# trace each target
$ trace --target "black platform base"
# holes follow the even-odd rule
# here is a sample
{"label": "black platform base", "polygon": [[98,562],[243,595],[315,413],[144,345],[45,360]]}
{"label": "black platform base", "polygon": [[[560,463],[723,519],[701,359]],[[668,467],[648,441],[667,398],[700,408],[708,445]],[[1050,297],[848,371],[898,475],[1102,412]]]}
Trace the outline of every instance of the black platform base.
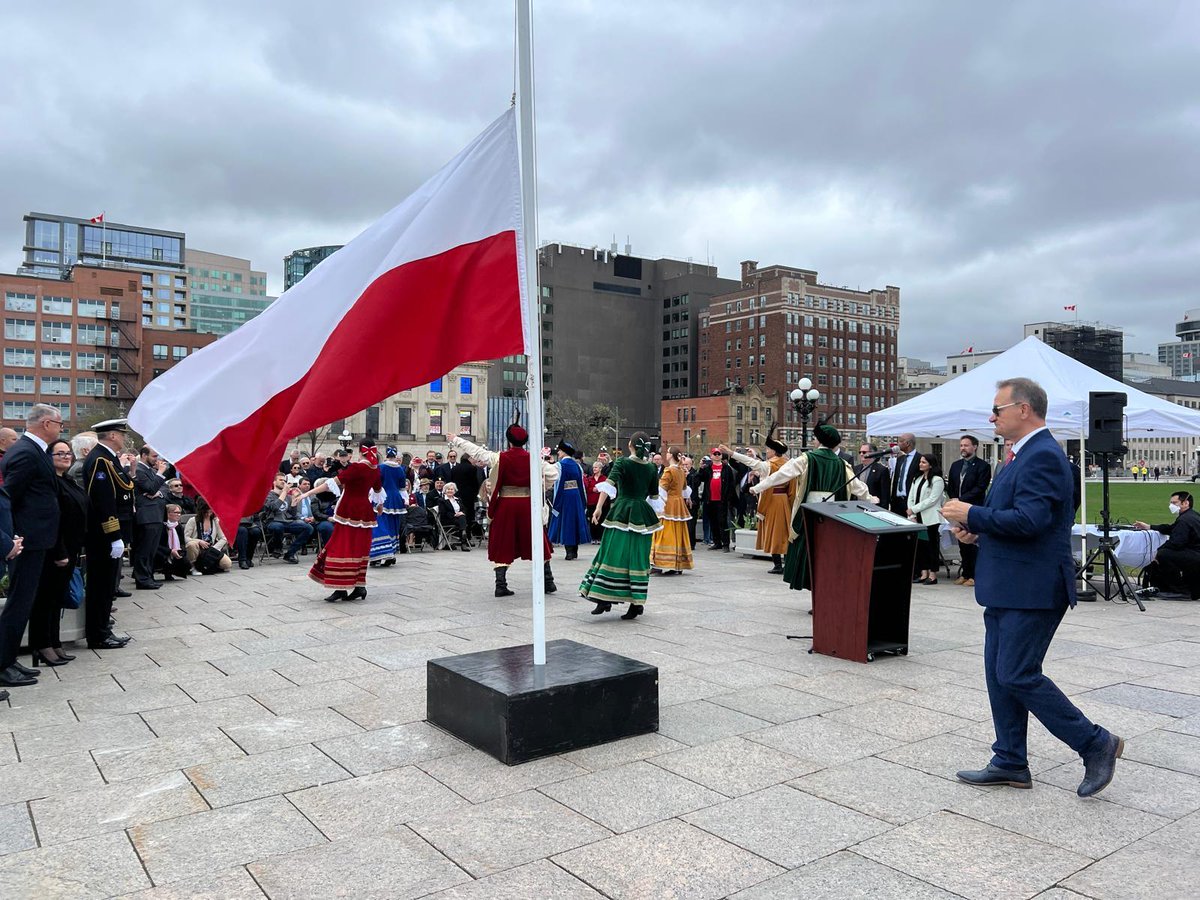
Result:
{"label": "black platform base", "polygon": [[427,664],[427,721],[509,765],[656,730],[659,720],[657,667],[568,640],[547,642],[545,667],[533,666],[531,644],[431,660]]}

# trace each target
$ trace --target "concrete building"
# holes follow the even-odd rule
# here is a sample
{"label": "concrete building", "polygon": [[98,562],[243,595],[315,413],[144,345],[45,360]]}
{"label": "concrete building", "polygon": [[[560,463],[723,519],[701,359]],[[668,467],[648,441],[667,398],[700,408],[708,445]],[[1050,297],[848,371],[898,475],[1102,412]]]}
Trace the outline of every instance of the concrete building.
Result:
{"label": "concrete building", "polygon": [[[756,384],[743,387],[725,388],[713,395],[663,400],[661,404],[661,437],[663,446],[679,446],[698,459],[722,441],[734,447],[751,446],[761,448],[773,421],[780,399],[777,392],[767,394]],[[782,440],[798,447],[800,442],[800,430],[798,426],[793,434],[782,428],[779,436]]]}
{"label": "concrete building", "polygon": [[[1124,467],[1127,472],[1129,467],[1144,460],[1149,470],[1157,467],[1164,471],[1176,469],[1189,476],[1200,471],[1200,435],[1190,437],[1162,438],[1138,438],[1125,441],[1130,451],[1124,458]],[[1191,409],[1200,409],[1200,383],[1184,380],[1153,377],[1143,381],[1129,382],[1131,387],[1146,393]]]}
{"label": "concrete building", "polygon": [[142,323],[160,328],[181,329],[189,327],[189,284],[185,268],[186,239],[184,233],[51,214],[31,212],[24,217],[26,228],[23,265],[18,274],[61,279],[69,278],[73,266],[80,264],[133,272],[140,282]]}
{"label": "concrete building", "polygon": [[284,258],[284,290],[289,289],[301,280],[317,265],[345,245],[327,245],[295,250]]}
{"label": "concrete building", "polygon": [[1200,356],[1200,308],[1187,310],[1180,321],[1175,325],[1176,341],[1159,343],[1157,356],[1160,363],[1170,366],[1171,376],[1177,379],[1195,380],[1197,375],[1197,360]]}
{"label": "concrete building", "polygon": [[945,383],[951,377],[945,372],[946,366],[934,368],[928,361],[907,357],[900,357],[898,361],[897,374],[897,402],[903,402],[926,392]]}
{"label": "concrete building", "polygon": [[960,353],[947,356],[944,371],[948,380],[963,374],[991,360],[1005,352],[1005,350],[975,351],[972,347]]}
{"label": "concrete building", "polygon": [[[603,403],[618,407],[625,427],[657,432],[662,398],[685,398],[695,393],[698,353],[698,316],[713,296],[739,287],[736,281],[718,276],[716,267],[666,258],[652,259],[616,253],[615,244],[609,251],[550,242],[539,250],[539,278],[541,286],[543,397],[560,396],[588,405]],[[520,397],[525,389],[525,357],[515,356],[496,361],[489,389],[494,397]]]}
{"label": "concrete building", "polygon": [[1034,336],[1058,351],[1118,381],[1122,379],[1123,353],[1123,332],[1116,328],[1095,323],[1080,323],[1041,322],[1024,325],[1024,337]]}
{"label": "concrete building", "polygon": [[157,329],[143,325],[140,276],[135,271],[78,265],[63,276],[0,275],[0,289],[4,296],[4,338],[1,364],[3,405],[0,424],[20,428],[32,404],[42,402],[58,406],[71,431],[90,423],[93,410],[112,401],[129,407],[142,388],[154,377],[216,337],[172,328]]}
{"label": "concrete building", "polygon": [[1157,356],[1142,353],[1126,352],[1123,356],[1123,374],[1126,382],[1145,382],[1152,378],[1172,379],[1174,374],[1170,365],[1158,361]]}
{"label": "concrete building", "polygon": [[189,248],[184,252],[191,293],[191,327],[200,333],[226,334],[258,315],[275,299],[266,295],[266,272],[251,269],[250,260]]}
{"label": "concrete building", "polygon": [[821,410],[838,409],[836,423],[848,442],[859,440],[865,431],[866,413],[893,405],[897,398],[897,333],[900,321],[900,290],[894,286],[863,291],[819,283],[817,271],[780,266],[759,267],[757,261],[742,262],[741,286],[735,291],[715,297],[700,317],[701,329],[699,395],[756,384],[769,396],[777,397],[775,415],[789,427],[800,424],[786,394],[804,377],[810,377],[822,395]]}

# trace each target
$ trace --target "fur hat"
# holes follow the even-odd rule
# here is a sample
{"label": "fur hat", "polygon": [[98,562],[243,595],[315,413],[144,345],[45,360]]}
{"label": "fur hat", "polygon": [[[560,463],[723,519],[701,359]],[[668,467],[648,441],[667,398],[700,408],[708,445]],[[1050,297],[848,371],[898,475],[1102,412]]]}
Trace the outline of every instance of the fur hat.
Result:
{"label": "fur hat", "polygon": [[516,447],[522,447],[528,442],[528,433],[526,429],[520,425],[520,413],[519,409],[514,409],[514,422],[505,430],[506,439],[511,446]]}
{"label": "fur hat", "polygon": [[784,443],[774,438],[778,426],[778,422],[774,422],[769,430],[765,440],[765,446],[781,456],[788,452],[788,446]]}

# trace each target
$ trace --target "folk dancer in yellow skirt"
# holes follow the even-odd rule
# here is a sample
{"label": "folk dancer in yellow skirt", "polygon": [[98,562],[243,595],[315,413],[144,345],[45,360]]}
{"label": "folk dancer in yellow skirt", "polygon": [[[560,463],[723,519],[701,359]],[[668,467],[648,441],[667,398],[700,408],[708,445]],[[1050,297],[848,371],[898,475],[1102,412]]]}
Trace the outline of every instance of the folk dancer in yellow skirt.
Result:
{"label": "folk dancer in yellow skirt", "polygon": [[[758,523],[756,538],[756,549],[771,556],[773,566],[769,574],[784,574],[783,557],[787,552],[790,539],[790,524],[797,485],[792,479],[783,485],[776,485],[759,496],[756,516]],[[788,445],[774,438],[777,422],[770,430],[765,441],[766,459],[760,460],[734,451],[722,443],[720,448],[726,457],[743,466],[762,479],[774,474],[787,462]]]}
{"label": "folk dancer in yellow skirt", "polygon": [[765,492],[793,480],[795,490],[790,527],[790,541],[783,575],[793,591],[811,588],[812,561],[811,540],[805,528],[802,504],[829,500],[844,501],[850,496],[871,503],[877,502],[849,465],[837,455],[836,449],[841,442],[840,432],[826,421],[822,421],[812,431],[820,447],[809,449],[788,460],[773,473],[752,487],[751,491],[760,496]]}
{"label": "folk dancer in yellow skirt", "polygon": [[676,575],[693,568],[693,557],[688,531],[691,514],[686,501],[690,498],[691,490],[686,484],[686,477],[681,466],[682,451],[673,445],[667,452],[666,465],[659,480],[659,496],[665,503],[664,510],[658,515],[664,527],[653,535],[650,558],[651,572],[655,574]]}

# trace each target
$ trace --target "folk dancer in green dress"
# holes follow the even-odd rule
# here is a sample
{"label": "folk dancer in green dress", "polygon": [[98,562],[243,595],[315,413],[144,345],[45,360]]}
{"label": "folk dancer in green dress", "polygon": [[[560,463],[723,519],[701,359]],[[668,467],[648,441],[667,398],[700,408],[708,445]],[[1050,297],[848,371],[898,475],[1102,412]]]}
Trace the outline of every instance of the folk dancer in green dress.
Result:
{"label": "folk dancer in green dress", "polygon": [[792,511],[789,546],[784,567],[784,577],[793,590],[809,589],[812,582],[812,564],[811,539],[806,530],[802,504],[828,500],[845,501],[849,496],[872,503],[876,502],[849,464],[837,455],[836,450],[841,441],[841,434],[824,420],[814,428],[813,435],[820,446],[798,454],[750,488],[753,493],[759,494],[794,479],[796,488]]}
{"label": "folk dancer in green dress", "polygon": [[603,525],[603,538],[593,561],[580,586],[580,596],[595,602],[594,615],[610,611],[614,603],[629,603],[629,610],[620,618],[631,620],[642,614],[648,591],[652,535],[663,527],[654,508],[663,504],[658,495],[658,469],[649,459],[653,448],[645,432],[637,432],[631,437],[628,456],[620,457],[613,462],[606,481],[596,485],[600,497],[591,521],[600,523],[606,504],[611,504]]}

